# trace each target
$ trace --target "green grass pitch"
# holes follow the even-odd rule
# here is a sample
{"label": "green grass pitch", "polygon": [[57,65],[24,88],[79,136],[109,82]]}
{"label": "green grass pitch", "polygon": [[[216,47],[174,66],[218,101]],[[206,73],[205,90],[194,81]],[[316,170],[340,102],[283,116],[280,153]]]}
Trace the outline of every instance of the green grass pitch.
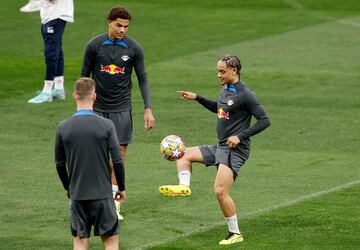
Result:
{"label": "green grass pitch", "polygon": [[[254,90],[270,115],[273,126],[253,138],[250,159],[242,169],[232,191],[245,241],[228,249],[358,249],[360,244],[360,153],[360,2],[356,0],[278,0],[200,1],[135,0],[115,1],[75,0],[75,23],[67,25],[64,35],[65,73],[67,100],[41,105],[31,105],[26,102],[43,86],[44,66],[39,13],[20,13],[19,9],[28,0],[15,0],[1,2],[0,44],[0,249],[71,249],[72,245],[69,227],[69,217],[67,199],[57,176],[54,164],[54,137],[57,124],[74,113],[75,103],[70,99],[73,84],[79,75],[84,50],[89,38],[107,31],[106,13],[111,7],[120,3],[129,8],[134,17],[128,34],[143,44],[157,127],[148,132],[143,131],[143,106],[135,77],[133,91],[134,143],[129,146],[126,173],[128,198],[124,207],[125,220],[121,224],[121,249],[219,249],[218,243],[226,234],[227,228],[212,190],[215,168],[205,169],[201,164],[195,164],[192,177],[192,197],[176,199],[162,197],[158,192],[158,186],[178,183],[174,164],[161,158],[158,143],[168,134],[180,134],[190,146],[216,142],[216,117],[196,103],[183,101],[177,96],[176,89],[190,90],[215,99],[219,90],[215,66],[218,58],[227,53],[239,55],[243,65],[242,80]],[[90,249],[101,249],[100,238],[91,238]]]}

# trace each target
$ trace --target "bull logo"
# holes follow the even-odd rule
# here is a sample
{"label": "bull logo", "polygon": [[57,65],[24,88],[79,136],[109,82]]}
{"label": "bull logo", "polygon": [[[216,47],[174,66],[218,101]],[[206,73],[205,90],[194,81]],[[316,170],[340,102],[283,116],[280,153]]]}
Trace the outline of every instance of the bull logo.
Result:
{"label": "bull logo", "polygon": [[109,64],[111,65],[107,65],[105,66],[101,65],[101,67],[100,72],[104,72],[108,73],[112,75],[117,74],[125,74],[125,67],[123,67],[121,68],[113,64]]}
{"label": "bull logo", "polygon": [[217,115],[219,119],[229,119],[229,112],[225,112],[221,107],[220,109],[218,109]]}

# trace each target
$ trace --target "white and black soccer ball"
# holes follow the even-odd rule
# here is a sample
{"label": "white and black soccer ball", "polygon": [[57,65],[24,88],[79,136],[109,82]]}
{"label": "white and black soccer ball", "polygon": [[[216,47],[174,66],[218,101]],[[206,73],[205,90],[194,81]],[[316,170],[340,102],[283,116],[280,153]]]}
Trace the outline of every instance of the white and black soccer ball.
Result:
{"label": "white and black soccer ball", "polygon": [[168,135],[161,141],[160,146],[160,152],[163,157],[168,160],[173,161],[179,159],[184,156],[186,148],[186,144],[182,138],[176,135]]}

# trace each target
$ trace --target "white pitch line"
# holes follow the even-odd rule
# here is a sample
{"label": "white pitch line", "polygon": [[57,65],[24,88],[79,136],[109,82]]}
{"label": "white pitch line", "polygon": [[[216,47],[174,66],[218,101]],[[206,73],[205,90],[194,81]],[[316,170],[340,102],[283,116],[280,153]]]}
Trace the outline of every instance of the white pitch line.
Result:
{"label": "white pitch line", "polygon": [[355,22],[349,21],[343,19],[339,19],[341,20],[338,20],[338,22],[343,24],[357,27],[360,27],[360,24]]}
{"label": "white pitch line", "polygon": [[360,27],[360,24],[356,22],[346,20],[337,18],[332,16],[325,16],[316,12],[311,11],[305,8],[302,4],[295,0],[283,0],[283,2],[295,10],[299,11],[303,11],[309,14],[319,18],[325,19],[331,21],[335,21],[341,24],[358,27]]}
{"label": "white pitch line", "polygon": [[[254,218],[260,215],[282,208],[288,207],[305,201],[338,191],[349,188],[356,185],[360,184],[360,180],[355,180],[338,186],[328,189],[307,195],[301,196],[293,200],[282,203],[265,208],[259,209],[255,211],[245,214],[239,217],[239,219],[245,219]],[[146,244],[140,247],[132,248],[135,249],[144,249],[157,246],[163,244],[175,241],[182,238],[192,236],[192,235],[208,231],[218,226],[226,224],[223,220],[222,222],[217,222],[205,227],[180,235],[176,237],[173,237],[169,240],[156,241],[148,244]]]}
{"label": "white pitch line", "polygon": [[356,180],[341,185],[336,187],[321,191],[307,195],[303,196],[301,196],[298,198],[287,202],[281,203],[277,205],[271,206],[267,208],[257,210],[241,216],[241,218],[252,218],[259,214],[261,214],[281,208],[288,207],[302,202],[308,200],[322,196],[331,193],[335,192],[360,184],[360,180]]}
{"label": "white pitch line", "polygon": [[283,2],[291,7],[296,10],[304,10],[304,9],[303,5],[298,2],[299,1],[293,0],[283,0]]}

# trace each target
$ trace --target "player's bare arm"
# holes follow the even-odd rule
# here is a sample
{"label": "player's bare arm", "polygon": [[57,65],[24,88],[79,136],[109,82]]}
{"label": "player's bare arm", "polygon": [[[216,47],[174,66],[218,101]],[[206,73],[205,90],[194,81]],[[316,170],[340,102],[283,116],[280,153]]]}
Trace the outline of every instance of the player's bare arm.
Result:
{"label": "player's bare arm", "polygon": [[197,94],[189,91],[184,91],[180,90],[176,92],[179,93],[182,99],[187,100],[195,100],[197,96]]}
{"label": "player's bare arm", "polygon": [[145,108],[144,115],[144,128],[148,130],[149,130],[155,126],[155,119],[152,113],[152,109],[148,108],[146,110]]}
{"label": "player's bare arm", "polygon": [[234,135],[236,136],[230,136],[227,141],[227,144],[229,148],[235,148],[240,142],[240,138],[239,140],[238,136]]}

